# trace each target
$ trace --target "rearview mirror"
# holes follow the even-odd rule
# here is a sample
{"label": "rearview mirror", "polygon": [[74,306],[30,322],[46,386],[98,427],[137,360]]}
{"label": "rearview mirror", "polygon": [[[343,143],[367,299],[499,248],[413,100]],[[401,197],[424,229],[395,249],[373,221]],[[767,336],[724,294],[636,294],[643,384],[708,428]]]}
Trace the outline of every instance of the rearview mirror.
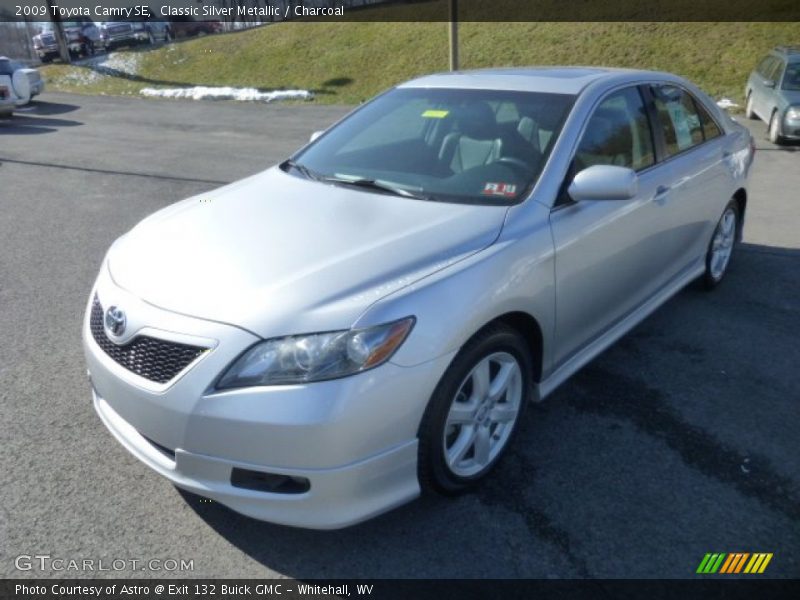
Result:
{"label": "rearview mirror", "polygon": [[574,201],[591,200],[627,200],[635,197],[638,192],[638,178],[635,172],[631,169],[623,167],[607,165],[595,165],[579,172],[574,178],[568,189],[568,193]]}
{"label": "rearview mirror", "polygon": [[776,82],[772,80],[765,80],[762,82],[765,87],[769,88],[773,88],[776,86]]}
{"label": "rearview mirror", "polygon": [[315,141],[315,140],[321,136],[324,132],[323,130],[319,130],[312,133],[309,140],[311,142]]}

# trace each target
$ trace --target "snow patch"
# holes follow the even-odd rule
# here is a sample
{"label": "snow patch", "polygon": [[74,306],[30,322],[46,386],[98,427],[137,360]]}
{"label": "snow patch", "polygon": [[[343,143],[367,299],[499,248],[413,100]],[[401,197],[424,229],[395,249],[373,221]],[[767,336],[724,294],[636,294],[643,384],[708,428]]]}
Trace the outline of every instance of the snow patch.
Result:
{"label": "snow patch", "polygon": [[737,108],[740,106],[731,99],[724,97],[717,101],[717,105],[721,108],[726,109]]}
{"label": "snow patch", "polygon": [[177,98],[199,100],[230,100],[256,102],[271,102],[285,100],[309,100],[313,98],[313,93],[307,90],[279,90],[264,92],[251,88],[217,87],[195,86],[194,87],[157,89],[153,88],[143,88],[139,93],[147,97]]}
{"label": "snow patch", "polygon": [[113,53],[105,55],[96,56],[74,62],[71,69],[61,78],[59,82],[76,85],[90,85],[102,80],[106,76],[113,77],[134,78],[137,74],[141,57],[138,53]]}

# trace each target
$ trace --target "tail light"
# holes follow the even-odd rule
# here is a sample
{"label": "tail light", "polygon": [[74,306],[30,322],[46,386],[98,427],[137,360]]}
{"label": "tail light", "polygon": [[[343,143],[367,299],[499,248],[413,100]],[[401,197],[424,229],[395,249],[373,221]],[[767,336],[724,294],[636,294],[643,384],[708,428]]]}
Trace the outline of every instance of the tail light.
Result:
{"label": "tail light", "polygon": [[4,86],[0,86],[0,99],[5,99],[9,98],[10,94],[8,87]]}

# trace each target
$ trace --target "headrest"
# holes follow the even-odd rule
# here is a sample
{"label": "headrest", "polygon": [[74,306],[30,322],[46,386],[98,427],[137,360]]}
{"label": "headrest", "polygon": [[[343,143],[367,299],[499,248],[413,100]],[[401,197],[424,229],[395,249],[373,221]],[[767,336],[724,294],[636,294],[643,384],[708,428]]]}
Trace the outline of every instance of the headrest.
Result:
{"label": "headrest", "polygon": [[465,136],[475,139],[482,140],[496,139],[498,136],[497,126],[494,112],[490,106],[485,102],[474,102],[459,109],[457,115],[457,123],[459,131]]}

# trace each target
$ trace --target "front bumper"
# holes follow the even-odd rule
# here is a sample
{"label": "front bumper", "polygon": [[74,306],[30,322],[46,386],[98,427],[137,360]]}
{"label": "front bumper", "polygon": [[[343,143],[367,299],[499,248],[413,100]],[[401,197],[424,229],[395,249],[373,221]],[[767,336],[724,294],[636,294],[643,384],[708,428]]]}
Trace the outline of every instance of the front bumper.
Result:
{"label": "front bumper", "polygon": [[783,123],[783,129],[782,136],[787,139],[794,140],[800,140],[800,119],[792,119],[784,118]]}
{"label": "front bumper", "polygon": [[[418,496],[416,434],[426,403],[452,356],[448,356],[408,369],[390,363],[355,376],[315,384],[250,388],[217,392],[209,386],[231,361],[259,338],[233,326],[200,320],[158,309],[115,287],[108,276],[101,276],[96,290],[104,308],[112,304],[126,308],[131,325],[144,331],[183,340],[188,333],[208,341],[211,350],[166,385],[151,384],[114,362],[93,339],[87,315],[83,330],[84,348],[92,382],[94,407],[107,428],[134,456],[181,488],[213,499],[236,511],[255,518],[298,527],[332,529],[357,523],[408,501]],[[306,479],[311,487],[303,493],[272,493],[234,486],[231,481],[233,468]]]}
{"label": "front bumper", "polygon": [[117,34],[106,34],[105,43],[107,47],[111,47],[134,44],[138,44],[146,42],[149,40],[148,31],[137,31],[135,32],[129,32]]}
{"label": "front bumper", "polygon": [[40,59],[45,59],[49,57],[54,57],[59,55],[59,50],[57,45],[49,45],[36,48],[37,55]]}

